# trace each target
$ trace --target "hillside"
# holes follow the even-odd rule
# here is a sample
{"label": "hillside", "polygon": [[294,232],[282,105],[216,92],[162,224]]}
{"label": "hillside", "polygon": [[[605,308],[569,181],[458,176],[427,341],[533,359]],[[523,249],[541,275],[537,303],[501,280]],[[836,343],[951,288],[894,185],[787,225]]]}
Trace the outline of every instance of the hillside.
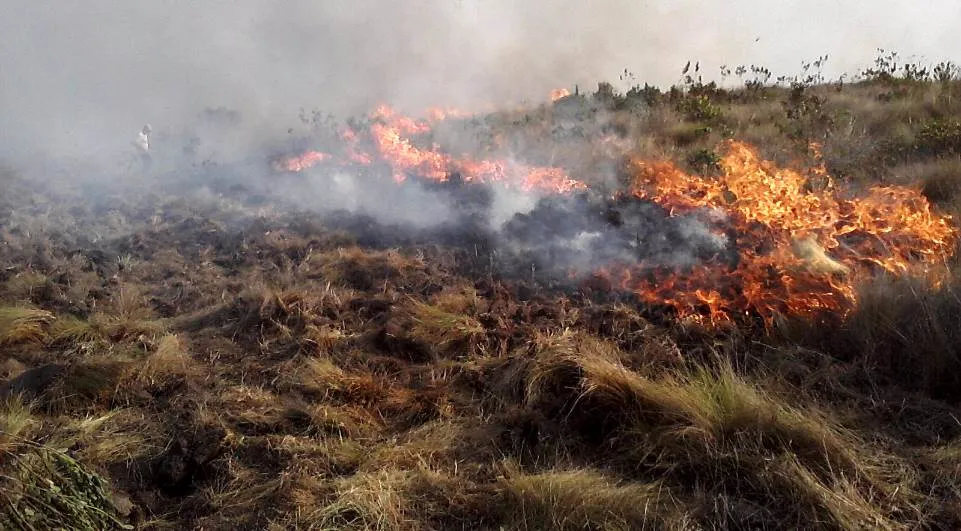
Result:
{"label": "hillside", "polygon": [[739,70],[742,86],[728,90],[690,75],[666,92],[644,85],[621,94],[604,82],[593,93],[557,93],[553,102],[479,115],[437,111],[418,121],[383,108],[344,124],[307,116],[282,151],[254,155],[262,164],[194,163],[161,174],[60,175],[9,169],[0,174],[0,523],[3,529],[306,529],[942,529],[961,528],[961,279],[955,257],[961,201],[961,81],[954,66],[902,66],[883,56],[853,82],[826,82],[810,64],[800,76],[775,82],[764,69]]}

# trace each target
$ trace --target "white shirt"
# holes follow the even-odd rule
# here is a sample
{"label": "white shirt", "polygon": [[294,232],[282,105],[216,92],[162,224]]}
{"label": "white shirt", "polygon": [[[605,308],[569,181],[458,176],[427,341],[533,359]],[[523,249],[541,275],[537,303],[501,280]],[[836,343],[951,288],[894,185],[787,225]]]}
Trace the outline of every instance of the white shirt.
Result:
{"label": "white shirt", "polygon": [[138,148],[144,152],[149,152],[149,134],[145,133],[142,131],[138,134],[138,138],[135,144]]}

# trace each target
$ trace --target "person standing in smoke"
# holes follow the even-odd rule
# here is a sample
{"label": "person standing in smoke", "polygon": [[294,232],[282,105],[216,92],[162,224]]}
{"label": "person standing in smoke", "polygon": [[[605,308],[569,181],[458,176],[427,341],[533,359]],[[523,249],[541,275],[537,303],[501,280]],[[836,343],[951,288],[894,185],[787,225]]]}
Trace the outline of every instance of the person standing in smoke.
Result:
{"label": "person standing in smoke", "polygon": [[137,139],[134,144],[138,151],[142,165],[142,169],[145,173],[149,171],[152,166],[152,156],[150,150],[150,136],[152,129],[150,124],[146,124],[140,132]]}

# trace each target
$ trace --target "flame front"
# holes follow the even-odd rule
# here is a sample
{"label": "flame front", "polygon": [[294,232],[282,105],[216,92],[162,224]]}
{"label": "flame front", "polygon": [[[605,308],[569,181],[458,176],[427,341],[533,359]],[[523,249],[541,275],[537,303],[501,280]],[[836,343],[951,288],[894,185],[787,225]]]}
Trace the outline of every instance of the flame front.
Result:
{"label": "flame front", "polygon": [[565,88],[558,88],[560,89],[555,89],[551,91],[550,96],[550,101],[555,102],[568,96],[571,94],[569,90]]}
{"label": "flame front", "polygon": [[[428,120],[417,120],[400,114],[387,106],[379,106],[369,117],[371,121],[369,132],[376,154],[368,153],[361,148],[361,140],[355,131],[346,128],[340,135],[345,144],[343,158],[339,163],[345,165],[371,165],[376,159],[391,167],[394,180],[401,183],[411,174],[442,183],[455,175],[467,182],[501,183],[528,191],[563,193],[586,188],[585,184],[572,178],[561,168],[532,166],[507,160],[475,160],[466,156],[457,157],[441,151],[437,145],[431,145],[429,149],[416,146],[413,138],[429,135],[432,130],[431,123],[452,117],[462,118],[471,114],[462,111],[433,109],[428,110]],[[302,155],[277,162],[273,165],[276,171],[300,172],[321,162],[335,159],[331,154],[309,151]]]}
{"label": "flame front", "polygon": [[[769,322],[776,314],[814,316],[826,312],[845,314],[857,306],[856,283],[884,271],[893,275],[912,274],[936,281],[957,244],[958,232],[947,216],[935,214],[919,191],[906,187],[874,186],[863,197],[845,197],[820,164],[807,175],[763,161],[754,148],[738,141],[727,141],[721,164],[721,175],[717,180],[684,173],[671,164],[633,160],[633,195],[655,201],[676,214],[708,210],[725,212],[727,221],[718,222],[717,229],[734,235],[739,261],[734,267],[710,263],[681,274],[675,271],[653,269],[640,276],[638,264],[617,266],[622,288],[635,292],[641,299],[653,303],[665,303],[675,308],[681,316],[707,316],[711,321],[726,320],[739,313],[755,313]],[[820,186],[811,185],[820,179]]]}
{"label": "flame front", "polygon": [[[627,197],[656,202],[673,215],[698,215],[719,238],[726,238],[736,251],[737,261],[708,260],[685,269],[643,262],[608,264],[593,274],[608,285],[635,293],[644,302],[672,307],[681,316],[717,323],[748,315],[759,316],[769,325],[776,315],[816,316],[830,313],[843,315],[857,306],[856,285],[880,273],[922,276],[936,283],[957,243],[958,233],[949,216],[935,214],[918,189],[890,186],[875,186],[859,197],[845,195],[820,163],[806,172],[782,168],[762,159],[754,148],[733,139],[724,145],[719,178],[687,174],[671,163],[636,159],[629,166],[632,183]],[[479,160],[447,153],[431,142],[432,124],[449,117],[463,117],[465,113],[433,110],[426,120],[411,119],[384,105],[371,114],[366,135],[348,128],[342,132],[344,147],[340,156],[312,151],[274,165],[287,171],[301,171],[325,160],[344,165],[369,165],[376,161],[389,167],[395,180],[401,183],[410,176],[444,182],[456,175],[466,183],[499,183],[529,191],[562,194],[588,188],[561,168],[532,166],[509,160]]]}
{"label": "flame front", "polygon": [[275,160],[272,165],[276,171],[299,172],[314,166],[320,162],[332,158],[329,154],[311,150],[298,156],[282,159]]}

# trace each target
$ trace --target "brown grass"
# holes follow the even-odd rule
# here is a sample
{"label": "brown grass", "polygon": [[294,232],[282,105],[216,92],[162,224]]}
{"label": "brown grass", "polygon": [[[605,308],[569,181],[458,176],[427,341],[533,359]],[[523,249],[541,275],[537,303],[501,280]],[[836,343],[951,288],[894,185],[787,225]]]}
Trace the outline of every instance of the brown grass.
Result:
{"label": "brown grass", "polygon": [[0,347],[22,343],[39,343],[47,340],[49,326],[55,319],[54,315],[48,311],[28,306],[6,306],[0,308]]}
{"label": "brown grass", "polygon": [[[693,475],[702,483],[727,493],[745,489],[776,502],[780,511],[795,518],[828,518],[843,528],[855,521],[894,529],[893,517],[876,509],[880,499],[897,496],[908,509],[914,496],[910,486],[899,483],[893,458],[880,458],[867,444],[813,408],[796,408],[739,377],[728,364],[714,370],[703,367],[691,372],[651,379],[623,366],[616,351],[595,346],[580,349],[566,334],[547,339],[528,380],[527,402],[550,411],[559,403],[564,405],[556,412],[580,438],[613,450],[620,465],[628,470],[648,469],[658,478]],[[764,462],[778,463],[786,469],[772,474]]]}
{"label": "brown grass", "polygon": [[598,530],[689,529],[697,528],[683,514],[667,488],[662,484],[621,483],[592,470],[576,469],[527,474],[515,469],[501,479],[507,502],[502,509],[506,514],[505,521],[511,529],[526,530],[544,529],[575,530],[593,529]]}
{"label": "brown grass", "polygon": [[467,315],[449,312],[438,306],[416,301],[410,301],[409,306],[410,323],[407,332],[410,338],[429,346],[437,352],[464,356],[468,355],[485,333],[484,327],[475,319]]}
{"label": "brown grass", "polygon": [[[6,173],[0,209],[0,357],[0,476],[13,477],[13,462],[60,463],[79,479],[107,478],[113,494],[135,509],[117,516],[142,528],[202,529],[961,529],[961,378],[958,282],[954,278],[936,290],[907,279],[863,285],[858,311],[834,323],[786,323],[775,332],[682,323],[618,293],[563,291],[513,281],[472,249],[435,246],[373,250],[324,228],[325,217],[245,204],[242,190],[205,203],[121,184],[138,195],[113,194],[109,213],[84,203],[77,183],[52,186]],[[917,145],[933,118],[956,116],[961,106],[961,84],[878,82],[808,88],[801,94],[816,107],[791,116],[790,88],[717,93],[700,119],[682,90],[649,106],[615,97],[568,108],[549,105],[450,124],[452,152],[522,156],[527,163],[558,165],[607,194],[629,177],[622,166],[628,153],[691,165],[728,136],[757,143],[763,154],[779,162],[803,160],[810,140],[821,141],[829,170],[859,187],[880,182],[917,185],[941,210],[961,213],[961,175],[948,138]],[[29,384],[31,368],[65,367],[53,382],[39,382],[32,401],[8,392],[11,380]],[[47,479],[72,489],[76,483],[50,474],[1,492],[51,492]],[[800,245],[811,266],[830,266]],[[56,510],[43,510],[44,524],[63,516]],[[491,145],[479,146],[473,137],[486,134]]]}

